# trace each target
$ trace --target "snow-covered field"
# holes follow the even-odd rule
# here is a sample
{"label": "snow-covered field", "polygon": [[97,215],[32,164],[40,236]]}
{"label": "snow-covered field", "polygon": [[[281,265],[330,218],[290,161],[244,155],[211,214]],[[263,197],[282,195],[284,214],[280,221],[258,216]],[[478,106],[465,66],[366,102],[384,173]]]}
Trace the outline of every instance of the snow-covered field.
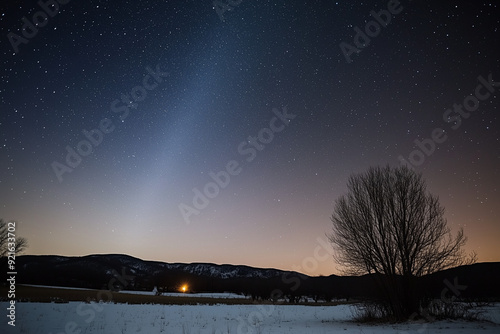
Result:
{"label": "snow-covered field", "polygon": [[[254,333],[292,334],[317,333],[385,333],[461,333],[465,334],[474,333],[500,333],[500,304],[489,308],[487,314],[493,322],[437,322],[426,324],[418,323],[387,325],[360,325],[350,322],[352,315],[351,306],[346,305],[334,306],[253,305],[131,305],[125,304],[72,302],[68,303],[28,303],[18,302],[16,306],[16,327],[7,325],[7,319],[4,315],[1,333],[62,334],[107,333],[111,334],[134,333],[191,333],[195,334],[202,333],[212,334],[233,333],[241,334]],[[6,314],[7,302],[0,302],[0,307]]]}
{"label": "snow-covered field", "polygon": [[[229,292],[223,293],[187,293],[177,292],[179,293],[171,292],[166,293],[161,293],[162,296],[188,297],[216,298],[227,299],[248,299],[251,297],[246,297],[243,295],[232,293],[227,293]],[[120,293],[132,294],[145,295],[155,295],[155,292],[141,291],[137,291],[121,290]]]}
{"label": "snow-covered field", "polygon": [[[251,297],[247,296],[247,297],[241,294],[229,293],[230,292],[220,293],[194,293],[172,292],[165,292],[160,294],[163,296],[190,297],[214,298],[229,299],[248,299]],[[22,286],[42,288],[60,289],[75,290],[81,290],[94,291],[94,289],[77,288],[69,287],[54,286],[40,285],[22,284]],[[140,295],[148,295],[152,296],[156,294],[156,291],[143,291],[123,290],[118,291],[121,293]]]}

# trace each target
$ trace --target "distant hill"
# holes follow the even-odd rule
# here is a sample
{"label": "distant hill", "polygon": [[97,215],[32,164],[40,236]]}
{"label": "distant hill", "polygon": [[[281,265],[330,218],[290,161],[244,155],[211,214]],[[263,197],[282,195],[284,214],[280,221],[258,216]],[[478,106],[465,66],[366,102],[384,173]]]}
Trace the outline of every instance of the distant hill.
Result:
{"label": "distant hill", "polygon": [[[100,289],[152,290],[155,286],[164,291],[178,291],[181,285],[188,284],[190,291],[203,292],[232,292],[249,294],[256,298],[267,298],[277,290],[294,302],[299,296],[309,296],[319,300],[329,300],[336,298],[375,297],[379,292],[371,275],[356,277],[340,276],[312,277],[300,273],[269,268],[265,269],[239,265],[221,265],[206,263],[168,263],[152,261],[146,261],[126,255],[109,254],[73,257],[42,255],[43,256],[26,255],[16,257],[17,283]],[[500,262],[482,263],[454,268],[419,278],[420,286],[431,296],[439,297],[446,288],[448,295],[454,283],[459,285],[460,297],[469,298],[492,298],[500,300]]]}

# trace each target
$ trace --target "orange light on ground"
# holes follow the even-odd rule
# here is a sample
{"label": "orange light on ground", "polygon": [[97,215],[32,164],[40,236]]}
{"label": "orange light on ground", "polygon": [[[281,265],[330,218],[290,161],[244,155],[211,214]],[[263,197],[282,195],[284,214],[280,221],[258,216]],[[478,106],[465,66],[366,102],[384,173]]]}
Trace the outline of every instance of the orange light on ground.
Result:
{"label": "orange light on ground", "polygon": [[184,293],[187,291],[188,287],[187,285],[183,285],[181,288],[181,291]]}

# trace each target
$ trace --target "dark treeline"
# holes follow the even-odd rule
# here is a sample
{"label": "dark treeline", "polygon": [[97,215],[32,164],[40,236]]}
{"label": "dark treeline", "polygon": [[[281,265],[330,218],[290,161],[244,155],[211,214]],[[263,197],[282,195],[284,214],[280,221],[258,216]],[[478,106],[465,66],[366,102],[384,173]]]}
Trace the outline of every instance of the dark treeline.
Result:
{"label": "dark treeline", "polygon": [[[156,287],[159,292],[178,292],[183,284],[188,286],[188,293],[203,292],[230,292],[247,295],[256,300],[269,300],[278,297],[292,303],[302,301],[307,297],[319,302],[341,299],[347,300],[374,299],[381,297],[382,293],[378,287],[376,280],[384,278],[372,275],[358,276],[328,276],[312,277],[298,273],[275,270],[275,274],[269,278],[261,274],[262,269],[245,267],[246,276],[234,276],[225,278],[215,275],[200,275],[184,271],[182,267],[173,269],[162,263],[143,261],[135,258],[112,255],[101,255],[84,257],[32,256],[21,256],[17,258],[18,267],[17,284],[30,284],[98,289],[151,291]],[[472,265],[459,267],[420,277],[417,281],[418,287],[429,298],[500,300],[500,263],[480,263]],[[214,265],[206,264],[206,266],[221,267]]]}

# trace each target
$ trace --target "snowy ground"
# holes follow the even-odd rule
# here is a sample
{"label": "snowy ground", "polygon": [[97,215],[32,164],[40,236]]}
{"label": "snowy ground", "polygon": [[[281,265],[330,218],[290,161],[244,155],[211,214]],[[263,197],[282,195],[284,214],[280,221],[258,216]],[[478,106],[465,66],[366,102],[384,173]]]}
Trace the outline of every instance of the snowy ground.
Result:
{"label": "snowy ground", "polygon": [[[233,299],[248,299],[251,297],[246,297],[243,295],[232,293],[185,293],[179,292],[177,293],[171,292],[167,293],[161,293],[162,296],[166,296],[189,297],[195,297],[210,298]],[[135,291],[121,290],[120,293],[134,294],[147,295],[155,295],[155,292],[141,291]]]}
{"label": "snowy ground", "polygon": [[[223,293],[197,293],[169,292],[167,293],[161,293],[162,296],[192,297],[214,298],[229,299],[239,299],[243,298],[246,299],[251,298],[240,294],[231,293],[227,292]],[[70,287],[39,285],[23,284],[22,286],[34,287],[43,288],[64,289],[73,290],[83,290],[94,291],[95,289],[76,288]],[[152,296],[156,294],[155,291],[139,291],[125,290],[121,290],[118,292],[127,294],[146,295],[150,295]]]}
{"label": "snowy ground", "polygon": [[[346,305],[334,306],[248,305],[131,305],[125,304],[72,302],[68,303],[16,303],[16,327],[9,326],[4,315],[0,333],[58,334],[97,333],[121,334],[126,333],[168,333],[193,334],[204,333],[211,334],[234,333],[240,334],[253,333],[293,334],[316,333],[374,333],[378,334],[407,333],[461,333],[465,334],[476,333],[500,333],[500,303],[488,309],[488,315],[493,322],[438,322],[427,324],[418,323],[391,325],[360,325],[350,322],[352,315],[351,306]],[[0,302],[0,308],[6,312],[7,302]]]}

